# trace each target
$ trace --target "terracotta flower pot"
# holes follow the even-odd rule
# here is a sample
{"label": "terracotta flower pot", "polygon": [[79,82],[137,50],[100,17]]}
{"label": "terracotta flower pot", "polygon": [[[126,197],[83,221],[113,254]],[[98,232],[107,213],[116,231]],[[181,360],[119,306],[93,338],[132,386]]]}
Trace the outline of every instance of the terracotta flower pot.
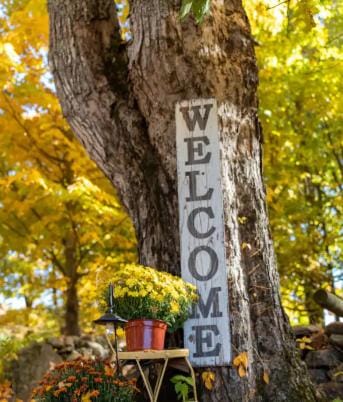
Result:
{"label": "terracotta flower pot", "polygon": [[130,320],[126,323],[124,328],[125,330],[127,351],[136,351],[148,349],[159,350],[164,350],[164,345],[165,335],[167,328],[167,324],[163,321],[159,320],[145,319],[136,319],[134,320]]}

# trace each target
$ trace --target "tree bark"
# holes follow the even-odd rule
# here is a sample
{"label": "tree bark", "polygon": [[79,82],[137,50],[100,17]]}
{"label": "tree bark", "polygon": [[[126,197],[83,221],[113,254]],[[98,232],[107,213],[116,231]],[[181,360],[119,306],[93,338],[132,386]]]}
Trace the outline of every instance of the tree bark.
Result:
{"label": "tree bark", "polygon": [[[278,287],[279,283],[274,253],[269,231],[261,164],[262,135],[257,116],[257,68],[249,25],[240,1],[213,1],[211,14],[202,25],[196,25],[191,18],[182,23],[179,18],[180,2],[175,0],[132,0],[130,21],[132,40],[128,46],[121,41],[113,0],[49,0],[50,28],[50,61],[63,111],[74,131],[91,156],[114,184],[135,225],[138,242],[140,262],[176,274],[180,274],[179,236],[178,226],[174,106],[179,100],[214,97],[218,100],[222,159],[221,163],[224,207],[233,356],[245,351],[249,354],[247,376],[240,378],[235,367],[210,368],[216,375],[215,388],[210,392],[200,384],[200,401],[315,401],[315,393],[297,353],[288,322],[281,305]],[[269,385],[263,379],[263,373],[269,373]]]}
{"label": "tree bark", "polygon": [[[78,239],[76,229],[70,215],[70,222],[71,228],[67,232],[63,241],[64,245],[64,262],[62,270],[64,276],[67,282],[67,286],[65,292],[65,302],[64,325],[62,331],[64,335],[70,335],[79,336],[81,332],[79,324],[79,303],[77,287],[78,282],[81,276],[78,272],[79,263],[78,252]],[[70,204],[65,206],[70,210],[73,206]]]}
{"label": "tree bark", "polygon": [[66,300],[65,305],[64,326],[62,331],[64,335],[70,335],[79,336],[81,333],[79,325],[79,306],[77,290],[77,282],[72,280],[68,282],[67,288],[65,294]]}

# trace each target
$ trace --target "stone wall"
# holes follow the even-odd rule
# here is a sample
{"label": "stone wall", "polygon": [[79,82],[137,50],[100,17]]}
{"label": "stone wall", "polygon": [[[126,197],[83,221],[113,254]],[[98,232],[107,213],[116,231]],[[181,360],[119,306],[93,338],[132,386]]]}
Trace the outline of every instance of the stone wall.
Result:
{"label": "stone wall", "polygon": [[343,400],[343,323],[336,322],[328,325],[324,329],[313,325],[308,326],[296,327],[294,329],[301,355],[308,368],[310,376],[317,389],[327,398],[327,401],[331,401],[337,398]]}

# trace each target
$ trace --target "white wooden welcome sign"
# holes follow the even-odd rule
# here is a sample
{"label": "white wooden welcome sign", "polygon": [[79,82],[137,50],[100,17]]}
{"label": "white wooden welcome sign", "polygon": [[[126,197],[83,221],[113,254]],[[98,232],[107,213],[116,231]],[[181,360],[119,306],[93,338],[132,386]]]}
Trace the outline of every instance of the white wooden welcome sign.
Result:
{"label": "white wooden welcome sign", "polygon": [[178,179],[179,214],[181,250],[181,269],[183,279],[196,285],[199,293],[199,302],[192,312],[191,316],[186,322],[184,328],[185,347],[189,348],[191,361],[194,366],[213,366],[229,364],[231,355],[229,321],[227,271],[225,260],[224,230],[220,162],[217,104],[214,98],[179,102],[176,106],[176,135]]}

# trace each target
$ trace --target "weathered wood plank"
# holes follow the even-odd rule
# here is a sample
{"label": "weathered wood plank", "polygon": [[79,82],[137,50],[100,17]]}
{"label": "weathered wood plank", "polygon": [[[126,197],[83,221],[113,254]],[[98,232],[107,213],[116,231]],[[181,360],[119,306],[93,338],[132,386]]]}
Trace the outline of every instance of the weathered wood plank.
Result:
{"label": "weathered wood plank", "polygon": [[166,358],[170,359],[188,357],[189,355],[189,349],[166,349],[161,351],[155,350],[134,351],[130,352],[118,352],[118,358],[122,360],[139,359],[137,360],[144,359],[166,359]]}
{"label": "weathered wood plank", "polygon": [[176,129],[178,184],[180,239],[181,243],[181,265],[182,277],[187,281],[196,285],[200,296],[198,304],[185,324],[185,347],[190,348],[190,360],[195,367],[225,365],[230,362],[230,349],[228,301],[227,270],[225,260],[224,230],[220,162],[218,121],[216,99],[205,99],[180,102],[176,106]]}

